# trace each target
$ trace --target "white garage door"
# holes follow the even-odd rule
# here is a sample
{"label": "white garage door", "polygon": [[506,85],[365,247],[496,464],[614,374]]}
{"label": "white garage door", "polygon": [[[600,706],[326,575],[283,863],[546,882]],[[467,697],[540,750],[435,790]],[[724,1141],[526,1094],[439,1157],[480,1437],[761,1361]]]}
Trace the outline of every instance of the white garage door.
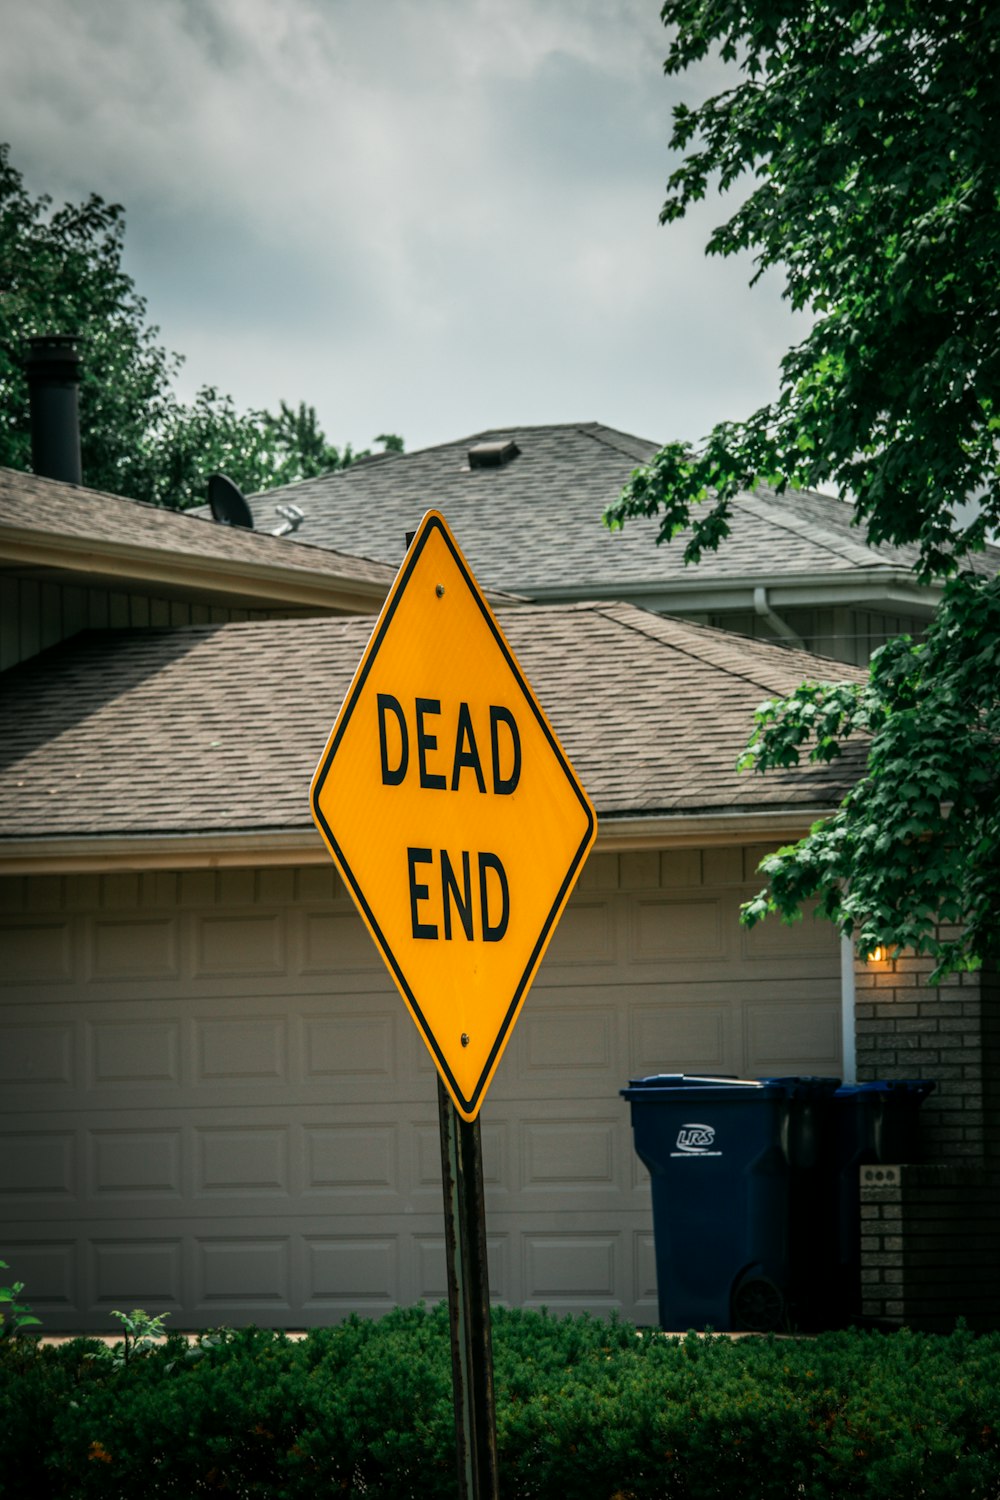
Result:
{"label": "white garage door", "polygon": [[[250,1323],[303,1328],[445,1293],[435,1080],[429,1057],[331,868],[17,879],[1,881],[0,1066],[3,1112],[0,1122],[1,1251],[49,1331],[104,1328],[112,1308],[169,1311],[173,1328]],[[839,948],[825,923],[740,931],[737,906],[752,889],[758,849],[593,855],[549,952],[482,1109],[491,1285],[499,1301],[656,1321],[649,1185],[632,1149],[628,1107],[617,1093],[630,1077],[657,1071],[836,1074],[839,1066]]]}

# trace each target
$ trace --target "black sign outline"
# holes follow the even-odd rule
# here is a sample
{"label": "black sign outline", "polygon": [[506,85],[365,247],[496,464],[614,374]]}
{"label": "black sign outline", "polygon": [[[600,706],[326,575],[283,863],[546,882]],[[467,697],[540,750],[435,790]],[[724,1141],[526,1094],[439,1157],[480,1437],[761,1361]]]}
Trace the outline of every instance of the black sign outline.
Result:
{"label": "black sign outline", "polygon": [[[338,716],[337,725],[314,777],[311,796],[313,814],[392,973],[449,1088],[464,1114],[474,1117],[479,1111],[483,1092],[564,901],[591,846],[596,830],[596,815],[517,662],[472,573],[439,512],[427,512],[410,547],[381,618],[366,647],[360,667]],[[524,967],[473,1092],[468,1098],[462,1093],[418,1001],[356,877],[318,802],[332,763],[406,588],[430,536],[436,531],[442,537],[536,721],[549,744],[586,818],[586,829],[542,925],[541,930]]]}

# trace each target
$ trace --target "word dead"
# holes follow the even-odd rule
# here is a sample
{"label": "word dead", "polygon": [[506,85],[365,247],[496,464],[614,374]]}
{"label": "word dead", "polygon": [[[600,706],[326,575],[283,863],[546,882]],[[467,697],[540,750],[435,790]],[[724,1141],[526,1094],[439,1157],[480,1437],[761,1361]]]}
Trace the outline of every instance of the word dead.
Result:
{"label": "word dead", "polygon": [[[482,755],[467,702],[460,702],[454,727],[450,726],[445,746],[439,743],[443,727],[430,722],[444,717],[439,699],[415,698],[411,733],[402,704],[392,695],[380,692],[377,696],[382,782],[389,787],[403,784],[410,770],[411,744],[415,747],[417,775],[421,789],[460,791],[466,771],[473,777],[480,793],[487,794],[487,784]],[[505,706],[489,705],[487,726],[480,726],[484,744],[489,740],[490,789],[494,795],[509,795],[517,788],[521,770],[521,749],[519,732],[513,713]],[[454,749],[449,753],[447,746],[454,740]]]}

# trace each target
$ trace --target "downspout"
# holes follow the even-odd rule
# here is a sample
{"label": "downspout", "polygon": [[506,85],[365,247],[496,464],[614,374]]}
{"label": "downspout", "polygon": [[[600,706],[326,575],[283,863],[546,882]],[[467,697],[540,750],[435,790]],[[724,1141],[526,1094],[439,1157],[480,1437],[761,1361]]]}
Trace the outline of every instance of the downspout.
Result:
{"label": "downspout", "polygon": [[754,590],[754,607],[756,614],[767,621],[771,627],[780,638],[801,649],[805,649],[804,642],[792,629],[775,611],[768,600],[767,589],[762,586],[756,586]]}
{"label": "downspout", "polygon": [[841,1017],[842,1039],[842,1081],[846,1084],[856,1083],[855,972],[855,960],[853,940],[841,935]]}

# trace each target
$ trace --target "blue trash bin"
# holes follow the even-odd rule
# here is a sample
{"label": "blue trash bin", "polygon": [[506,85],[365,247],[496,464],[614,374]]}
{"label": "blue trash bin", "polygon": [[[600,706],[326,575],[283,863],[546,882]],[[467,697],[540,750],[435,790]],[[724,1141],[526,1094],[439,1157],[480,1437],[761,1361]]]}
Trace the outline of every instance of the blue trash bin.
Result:
{"label": "blue trash bin", "polygon": [[840,1080],[824,1078],[721,1079],[672,1074],[634,1080],[621,1093],[630,1102],[635,1149],[651,1173],[659,1317],[663,1328],[768,1329],[800,1323],[811,1314],[810,1236],[828,1232],[828,1221],[811,1214],[811,1203],[820,1203],[828,1176],[831,1100]]}
{"label": "blue trash bin", "polygon": [[907,1163],[920,1160],[918,1110],[937,1084],[929,1080],[882,1080],[841,1086],[834,1095],[834,1184],[837,1225],[836,1264],[833,1272],[836,1291],[835,1307],[843,1324],[861,1315],[861,1237],[859,1167],[869,1164]]}

